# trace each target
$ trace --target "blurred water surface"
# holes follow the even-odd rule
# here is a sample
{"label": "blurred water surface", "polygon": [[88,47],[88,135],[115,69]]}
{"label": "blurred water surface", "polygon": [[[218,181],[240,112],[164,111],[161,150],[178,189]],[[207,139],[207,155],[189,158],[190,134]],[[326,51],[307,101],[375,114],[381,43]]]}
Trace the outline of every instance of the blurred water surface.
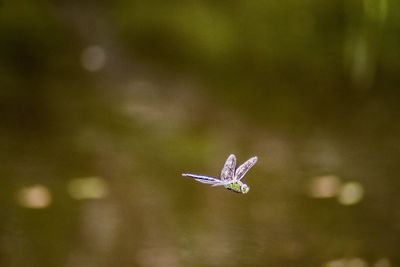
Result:
{"label": "blurred water surface", "polygon": [[[127,1],[101,2],[57,1],[53,3],[16,0],[0,2],[0,209],[0,266],[270,266],[387,267],[400,265],[399,163],[400,159],[399,86],[400,4],[395,1],[287,1],[280,3],[265,1],[235,1],[228,3],[209,1]],[[260,159],[243,180],[251,187],[248,195],[236,194],[221,187],[212,187],[181,177],[181,173],[188,172],[218,176],[226,158],[233,152],[240,163],[254,155]]]}

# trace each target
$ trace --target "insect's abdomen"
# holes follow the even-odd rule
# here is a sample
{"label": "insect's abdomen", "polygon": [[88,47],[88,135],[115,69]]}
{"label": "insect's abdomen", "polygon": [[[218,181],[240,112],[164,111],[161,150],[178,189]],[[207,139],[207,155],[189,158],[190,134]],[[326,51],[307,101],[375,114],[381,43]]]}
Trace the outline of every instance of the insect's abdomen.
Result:
{"label": "insect's abdomen", "polygon": [[241,193],[240,186],[238,183],[231,183],[233,184],[229,184],[224,187],[227,188],[227,189],[237,193]]}

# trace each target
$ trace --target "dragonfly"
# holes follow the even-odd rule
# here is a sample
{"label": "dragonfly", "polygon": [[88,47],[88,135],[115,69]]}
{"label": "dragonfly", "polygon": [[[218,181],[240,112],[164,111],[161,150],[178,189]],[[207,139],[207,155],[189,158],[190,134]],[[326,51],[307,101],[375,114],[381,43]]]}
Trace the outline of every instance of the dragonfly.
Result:
{"label": "dragonfly", "polygon": [[223,186],[227,189],[237,193],[245,194],[249,192],[250,188],[249,186],[241,181],[250,168],[252,168],[257,161],[258,158],[255,156],[249,159],[241,165],[236,169],[236,156],[232,153],[227,159],[221,171],[220,179],[208,176],[188,173],[183,173],[182,175],[193,179],[199,182],[212,185],[213,186]]}

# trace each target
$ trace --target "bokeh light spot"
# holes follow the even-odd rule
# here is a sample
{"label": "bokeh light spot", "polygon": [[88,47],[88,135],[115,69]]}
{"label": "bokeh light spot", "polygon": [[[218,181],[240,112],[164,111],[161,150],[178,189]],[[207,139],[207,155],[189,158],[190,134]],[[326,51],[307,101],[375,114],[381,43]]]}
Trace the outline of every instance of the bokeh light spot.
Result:
{"label": "bokeh light spot", "polygon": [[98,46],[89,46],[82,51],[81,58],[81,63],[84,69],[93,72],[101,70],[104,66],[106,62],[106,55],[105,51],[102,47]]}
{"label": "bokeh light spot", "polygon": [[374,267],[390,267],[391,265],[389,259],[385,258],[382,258],[378,260],[373,266]]}
{"label": "bokeh light spot", "polygon": [[357,182],[349,182],[345,184],[341,187],[341,188],[338,195],[338,202],[344,205],[352,205],[357,203],[361,201],[363,197],[364,193],[364,192],[363,188],[361,184]]}
{"label": "bokeh light spot", "polygon": [[52,199],[51,194],[47,187],[46,187],[42,185],[34,185],[32,186],[24,187],[20,189],[17,193],[17,198],[18,204],[22,206],[23,207],[36,209],[40,209],[48,207],[51,203]]}
{"label": "bokeh light spot", "polygon": [[78,200],[87,199],[98,199],[106,197],[108,194],[108,186],[102,178],[96,177],[85,177],[81,178],[76,178],[71,180],[68,185],[68,191],[71,197]]}
{"label": "bokeh light spot", "polygon": [[312,182],[310,186],[310,193],[312,197],[319,198],[327,198],[334,197],[337,193],[340,186],[340,178],[334,175],[325,175],[323,176],[315,177]]}
{"label": "bokeh light spot", "polygon": [[347,261],[346,267],[367,267],[368,265],[368,263],[364,260],[360,258],[352,258]]}
{"label": "bokeh light spot", "polygon": [[354,257],[356,258],[346,258],[333,260],[328,262],[323,265],[325,267],[367,267],[368,265],[368,263],[364,260],[360,258]]}
{"label": "bokeh light spot", "polygon": [[335,259],[337,260],[333,260],[328,262],[323,265],[325,267],[345,267],[346,265],[346,263],[345,259]]}

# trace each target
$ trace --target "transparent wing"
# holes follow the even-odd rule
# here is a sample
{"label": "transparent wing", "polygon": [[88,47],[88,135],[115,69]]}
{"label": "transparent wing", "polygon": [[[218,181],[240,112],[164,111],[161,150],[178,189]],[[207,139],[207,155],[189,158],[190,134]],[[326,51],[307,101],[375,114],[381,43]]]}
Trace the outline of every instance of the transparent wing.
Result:
{"label": "transparent wing", "polygon": [[221,180],[223,181],[227,180],[230,181],[234,179],[236,163],[236,159],[235,155],[231,154],[227,159],[221,172]]}
{"label": "transparent wing", "polygon": [[237,168],[234,179],[238,181],[240,181],[245,175],[250,168],[256,163],[258,158],[257,157],[253,157],[251,158]]}
{"label": "transparent wing", "polygon": [[218,185],[222,182],[219,179],[207,176],[192,174],[185,173],[181,175],[183,176],[195,179],[196,181],[207,184],[216,185]]}

